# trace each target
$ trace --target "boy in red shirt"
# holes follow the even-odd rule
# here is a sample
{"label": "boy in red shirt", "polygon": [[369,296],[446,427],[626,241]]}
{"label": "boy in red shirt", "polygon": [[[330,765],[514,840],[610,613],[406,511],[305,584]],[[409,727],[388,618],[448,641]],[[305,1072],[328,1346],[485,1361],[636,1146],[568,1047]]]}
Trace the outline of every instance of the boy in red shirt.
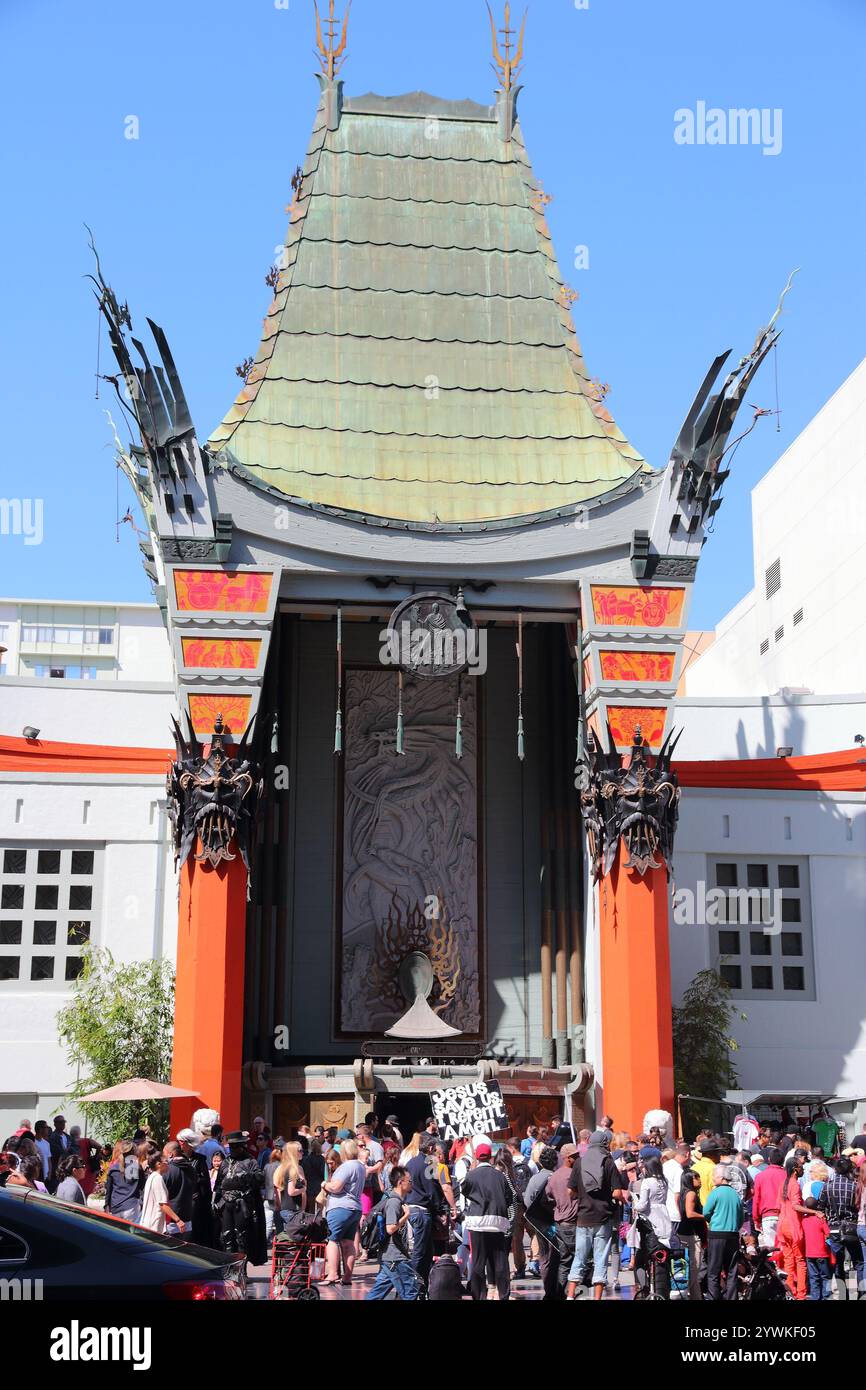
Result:
{"label": "boy in red shirt", "polygon": [[830,1252],[827,1240],[829,1233],[829,1227],[824,1215],[818,1211],[816,1198],[808,1197],[803,1205],[808,1209],[802,1220],[809,1285],[809,1299],[813,1301],[822,1301],[832,1298],[830,1262]]}

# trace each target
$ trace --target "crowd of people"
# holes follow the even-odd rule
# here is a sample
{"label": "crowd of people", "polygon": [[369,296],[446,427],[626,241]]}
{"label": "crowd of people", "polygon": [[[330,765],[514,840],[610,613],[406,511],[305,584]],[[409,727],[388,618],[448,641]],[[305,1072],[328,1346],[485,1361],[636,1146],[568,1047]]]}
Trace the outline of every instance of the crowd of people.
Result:
{"label": "crowd of people", "polygon": [[546,1300],[566,1300],[620,1290],[623,1270],[632,1271],[635,1297],[669,1298],[675,1276],[681,1296],[694,1300],[736,1299],[743,1252],[767,1255],[795,1299],[825,1300],[846,1289],[850,1266],[860,1296],[866,1296],[866,1135],[833,1157],[795,1128],[760,1131],[751,1147],[737,1151],[731,1138],[703,1130],[693,1143],[672,1141],[669,1129],[652,1128],[636,1137],[615,1130],[612,1118],[604,1116],[597,1130],[575,1133],[564,1120],[497,1143],[485,1134],[445,1143],[433,1118],[406,1140],[394,1115],[382,1122],[371,1112],[354,1129],[300,1125],[292,1139],[273,1137],[261,1115],[248,1131],[223,1132],[217,1112],[202,1110],[168,1143],[158,1146],[144,1129],[106,1149],[57,1116],[52,1123],[23,1121],[0,1151],[0,1185],[28,1186],[70,1203],[85,1204],[96,1190],[107,1213],[155,1232],[246,1255],[254,1266],[265,1263],[271,1244],[310,1216],[324,1233],[327,1254],[321,1284],[351,1286],[358,1260],[375,1254],[380,1266],[369,1299],[435,1297],[510,1298],[513,1281],[538,1277]]}

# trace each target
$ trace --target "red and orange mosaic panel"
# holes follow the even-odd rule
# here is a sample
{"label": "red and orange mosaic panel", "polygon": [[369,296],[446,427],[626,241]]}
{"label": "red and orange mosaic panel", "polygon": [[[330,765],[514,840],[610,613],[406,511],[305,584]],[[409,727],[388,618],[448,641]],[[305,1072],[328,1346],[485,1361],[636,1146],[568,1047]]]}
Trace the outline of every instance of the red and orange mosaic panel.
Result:
{"label": "red and orange mosaic panel", "polygon": [[238,738],[243,733],[249,723],[251,700],[251,695],[233,695],[189,694],[190,717],[196,734],[212,734],[216,717],[221,714],[225,728]]}
{"label": "red and orange mosaic panel", "polygon": [[261,640],[202,637],[181,637],[184,665],[191,668],[253,670],[257,669],[260,655]]}
{"label": "red and orange mosaic panel", "polygon": [[664,735],[666,711],[665,707],[623,706],[608,705],[607,716],[616,746],[632,745],[636,728],[640,726],[643,740],[656,750],[661,745]]}
{"label": "red and orange mosaic panel", "polygon": [[209,570],[174,570],[174,581],[178,611],[254,613],[267,613],[273,579],[272,573]]}
{"label": "red and orange mosaic panel", "polygon": [[684,588],[659,588],[635,586],[611,586],[591,585],[593,614],[596,624],[608,626],[676,627],[681,624],[685,595]]}
{"label": "red and orange mosaic panel", "polygon": [[628,682],[663,683],[672,681],[675,667],[675,654],[671,652],[608,650],[601,650],[599,655],[602,680]]}

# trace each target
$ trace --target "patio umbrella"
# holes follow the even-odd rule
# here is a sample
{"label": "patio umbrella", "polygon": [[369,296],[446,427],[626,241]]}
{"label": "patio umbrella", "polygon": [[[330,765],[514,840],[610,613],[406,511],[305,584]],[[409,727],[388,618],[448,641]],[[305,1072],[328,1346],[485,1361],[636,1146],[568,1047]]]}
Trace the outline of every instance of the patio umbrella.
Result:
{"label": "patio umbrella", "polygon": [[196,1092],[141,1078],[133,1078],[111,1087],[91,1093],[79,1098],[79,1103],[88,1104],[92,1102],[127,1102],[151,1099],[155,1100],[192,1097],[197,1096]]}

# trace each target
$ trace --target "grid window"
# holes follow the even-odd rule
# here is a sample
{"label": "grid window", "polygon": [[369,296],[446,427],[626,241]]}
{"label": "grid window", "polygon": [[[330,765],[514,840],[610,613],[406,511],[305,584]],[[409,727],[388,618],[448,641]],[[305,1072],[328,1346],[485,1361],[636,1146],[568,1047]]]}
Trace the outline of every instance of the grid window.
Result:
{"label": "grid window", "polygon": [[94,914],[98,909],[102,858],[101,850],[79,845],[0,845],[0,987],[15,992],[36,987],[63,992],[80,973],[83,965],[82,951],[95,934]]}
{"label": "grid window", "polygon": [[[754,854],[708,861],[710,884],[724,891],[725,901],[718,904],[717,924],[709,926],[711,950],[716,969],[735,994],[747,999],[815,999],[813,949],[807,860],[782,861]],[[730,924],[736,922],[747,930],[731,931]]]}
{"label": "grid window", "polygon": [[804,614],[804,610],[802,607],[794,612],[793,619],[793,625],[796,626],[800,624],[803,620]]}
{"label": "grid window", "polygon": [[769,646],[769,639],[765,639],[761,641],[759,651],[760,655],[764,655],[768,652]]}
{"label": "grid window", "polygon": [[765,575],[765,591],[767,599],[771,598],[774,594],[778,592],[781,586],[781,578],[780,559],[776,559],[766,570]]}

